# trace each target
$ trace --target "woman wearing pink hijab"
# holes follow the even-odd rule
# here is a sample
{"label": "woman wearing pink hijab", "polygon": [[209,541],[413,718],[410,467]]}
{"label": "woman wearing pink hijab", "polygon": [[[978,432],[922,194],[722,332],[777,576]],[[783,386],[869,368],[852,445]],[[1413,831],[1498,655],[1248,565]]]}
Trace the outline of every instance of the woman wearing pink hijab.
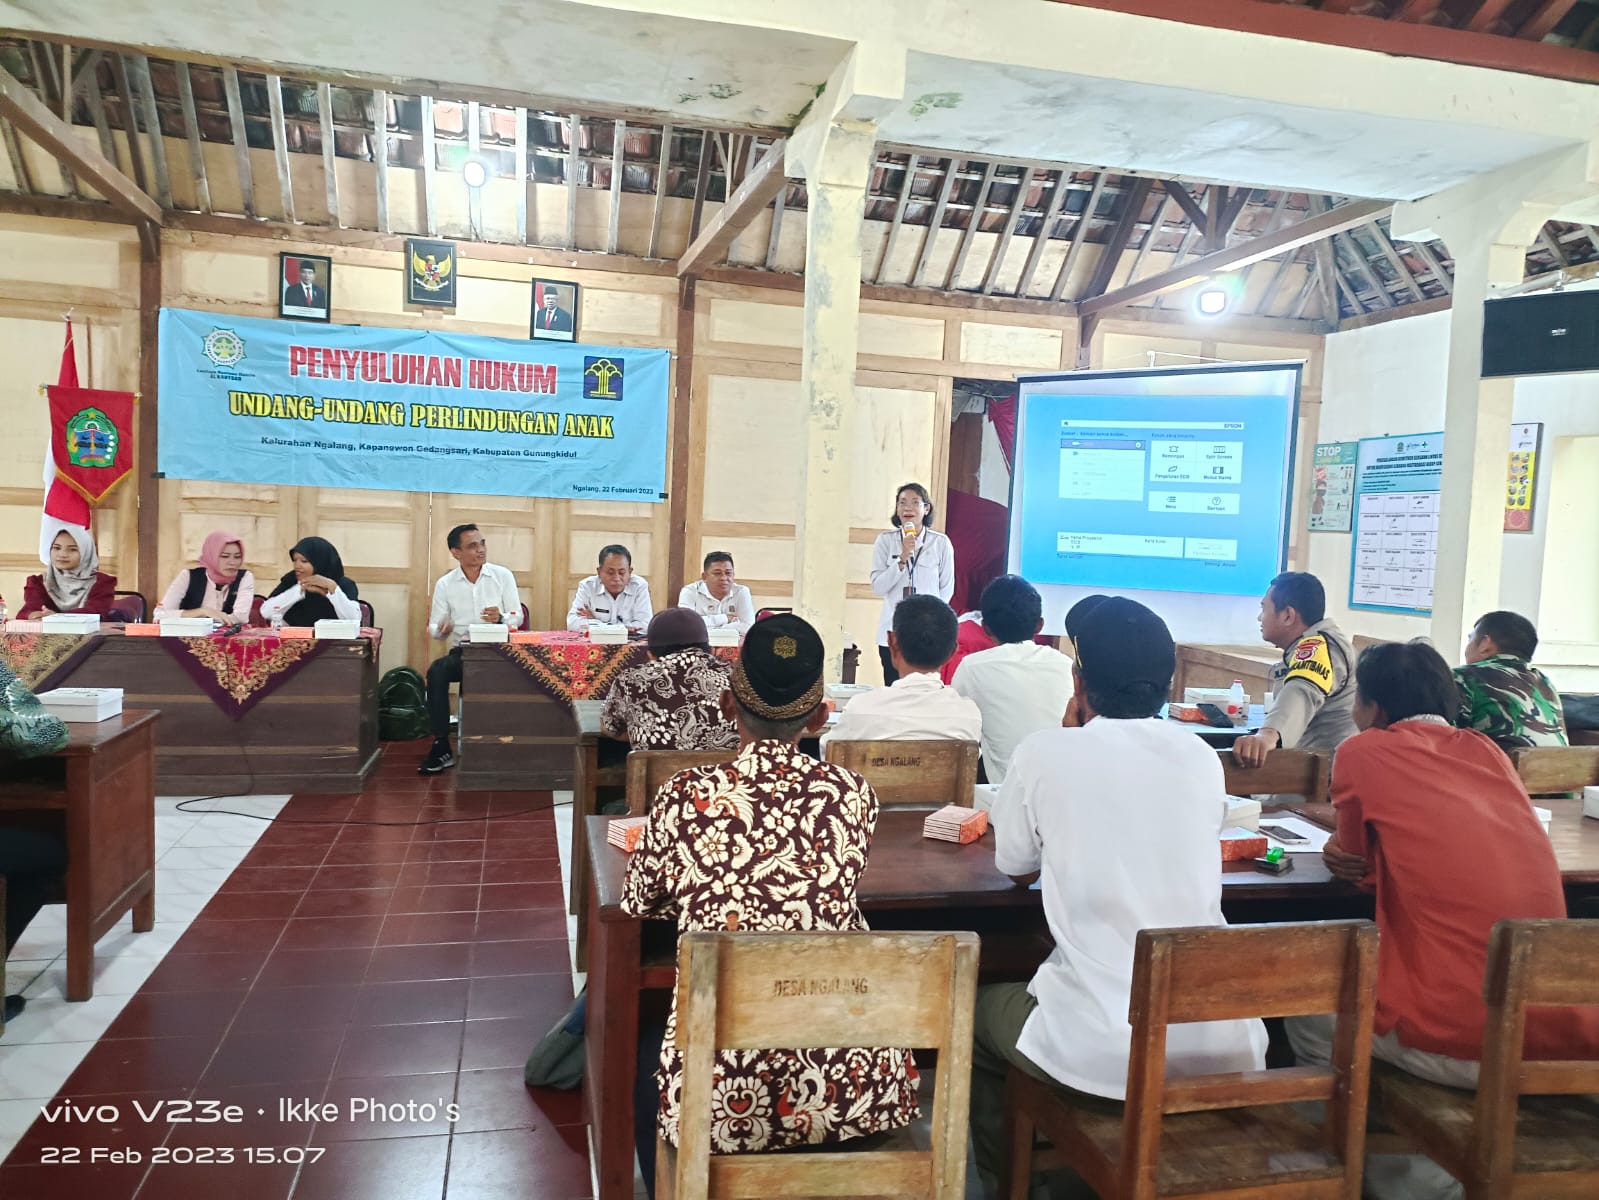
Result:
{"label": "woman wearing pink hijab", "polygon": [[199,565],[181,572],[170,585],[156,609],[155,619],[178,617],[208,617],[225,624],[241,624],[248,621],[254,600],[255,586],[252,574],[243,568],[244,550],[242,540],[231,532],[213,531],[204,540],[199,556]]}

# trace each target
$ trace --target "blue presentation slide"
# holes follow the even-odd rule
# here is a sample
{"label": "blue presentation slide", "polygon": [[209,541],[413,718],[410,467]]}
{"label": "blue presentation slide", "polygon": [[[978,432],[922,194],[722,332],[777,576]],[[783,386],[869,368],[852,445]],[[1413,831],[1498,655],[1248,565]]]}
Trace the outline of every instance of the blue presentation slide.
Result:
{"label": "blue presentation slide", "polygon": [[1261,594],[1283,563],[1292,398],[1286,395],[1184,396],[1055,395],[1023,391],[1020,452],[1013,498],[1013,530],[1019,524],[1019,573],[1035,583],[1089,586],[1113,591],[1139,589],[1244,595]]}

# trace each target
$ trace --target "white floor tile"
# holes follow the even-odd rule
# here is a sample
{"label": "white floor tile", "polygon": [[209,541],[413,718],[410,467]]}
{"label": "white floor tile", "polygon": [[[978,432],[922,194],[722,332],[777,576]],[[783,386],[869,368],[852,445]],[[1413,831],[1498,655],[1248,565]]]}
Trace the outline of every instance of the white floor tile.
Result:
{"label": "white floor tile", "polygon": [[82,1003],[68,1002],[63,997],[46,995],[30,1001],[23,1016],[8,1026],[0,1047],[86,1041],[100,1038],[129,1000],[127,995],[97,995]]}
{"label": "white floor tile", "polygon": [[196,870],[219,869],[230,871],[243,859],[246,847],[225,846],[221,847],[187,847],[181,844],[169,850],[157,860],[161,867],[179,870]]}
{"label": "white floor tile", "polygon": [[41,1101],[37,1099],[0,1100],[0,1155],[6,1154],[21,1138],[39,1116]]}
{"label": "white floor tile", "polygon": [[0,1041],[0,1100],[29,1099],[34,1098],[42,1100],[53,1097],[63,1082],[80,1063],[94,1045],[92,1041],[39,1044],[11,1044],[9,1027],[6,1037]]}
{"label": "white floor tile", "polygon": [[157,903],[164,892],[177,892],[199,895],[209,899],[226,880],[231,873],[232,868],[183,869],[158,864],[156,881]]}

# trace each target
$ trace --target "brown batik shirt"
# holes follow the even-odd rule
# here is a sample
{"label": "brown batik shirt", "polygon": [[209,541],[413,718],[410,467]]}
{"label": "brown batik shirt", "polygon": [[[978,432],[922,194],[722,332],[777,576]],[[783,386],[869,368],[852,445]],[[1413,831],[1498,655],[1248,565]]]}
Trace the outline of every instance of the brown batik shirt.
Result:
{"label": "brown batik shirt", "polygon": [[628,741],[633,750],[707,750],[736,749],[739,741],[736,727],[722,717],[719,698],[728,685],[731,666],[702,648],[690,647],[631,668],[618,677],[601,708],[601,728],[606,736]]}
{"label": "brown batik shirt", "polygon": [[[793,745],[768,739],[748,746],[729,764],[680,771],[658,792],[643,839],[627,865],[621,907],[633,916],[675,917],[680,931],[858,930],[868,928],[854,898],[877,817],[878,801],[870,786],[852,771],[805,756]],[[839,1141],[903,1127],[917,1118],[918,1074],[908,1050],[877,1048],[718,1051],[712,1097],[712,1153],[740,1153]],[[675,998],[656,1078],[661,1092],[657,1126],[668,1141],[677,1145],[682,1060],[675,1046]]]}

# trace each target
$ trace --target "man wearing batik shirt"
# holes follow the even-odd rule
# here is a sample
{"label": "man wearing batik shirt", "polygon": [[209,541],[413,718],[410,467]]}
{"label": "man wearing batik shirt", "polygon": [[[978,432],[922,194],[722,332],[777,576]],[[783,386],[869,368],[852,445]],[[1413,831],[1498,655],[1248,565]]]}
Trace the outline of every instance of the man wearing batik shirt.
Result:
{"label": "man wearing batik shirt", "polygon": [[732,750],[740,744],[736,725],[721,712],[721,697],[727,686],[731,665],[716,658],[709,648],[706,622],[699,614],[688,608],[671,608],[653,616],[647,634],[651,660],[618,676],[601,710],[601,730],[608,737],[627,740],[632,750]]}
{"label": "man wearing batik shirt", "polygon": [[[741,734],[738,756],[726,765],[685,770],[667,782],[656,797],[643,837],[626,870],[620,907],[630,916],[675,917],[679,931],[861,930],[867,927],[855,899],[878,811],[878,799],[864,779],[847,769],[803,755],[795,743],[824,726],[822,641],[811,625],[789,613],[756,622],[747,635],[722,703]],[[718,1050],[713,1088],[712,1153],[724,1154],[843,1142],[904,1127],[918,1116],[916,1067],[905,1049]],[[668,1142],[677,1144],[682,1061],[675,1045],[675,996],[656,1078],[655,1126]],[[637,1126],[644,1179],[653,1186],[653,1130],[642,1120]]]}
{"label": "man wearing batik shirt", "polygon": [[1477,623],[1465,650],[1466,665],[1453,670],[1460,695],[1460,706],[1456,726],[1483,732],[1503,750],[1540,746],[1564,746],[1568,744],[1561,700],[1553,684],[1543,672],[1529,664],[1539,642],[1534,625],[1521,615],[1504,610],[1485,614]]}

